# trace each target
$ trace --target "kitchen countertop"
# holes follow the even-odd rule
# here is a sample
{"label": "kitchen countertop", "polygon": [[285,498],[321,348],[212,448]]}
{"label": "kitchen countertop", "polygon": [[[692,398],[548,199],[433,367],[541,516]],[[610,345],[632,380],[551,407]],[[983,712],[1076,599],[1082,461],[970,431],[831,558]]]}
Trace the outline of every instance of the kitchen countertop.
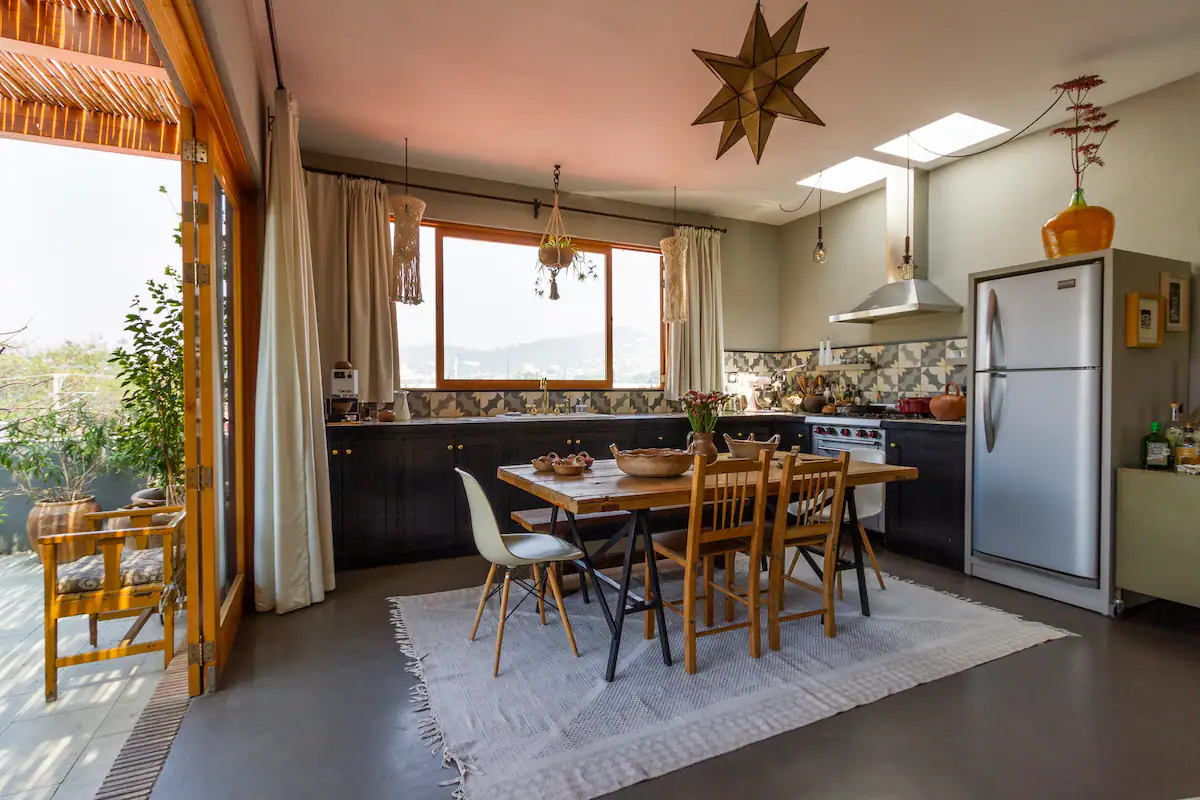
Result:
{"label": "kitchen countertop", "polygon": [[[354,423],[327,423],[327,427],[365,427],[398,428],[449,425],[473,425],[498,423],[531,424],[539,423],[552,424],[601,424],[606,422],[647,421],[671,419],[686,419],[686,414],[679,412],[660,413],[601,414],[593,413],[582,413],[508,416],[419,418],[406,421]],[[779,419],[792,422],[838,422],[845,418],[835,416],[766,411],[748,411],[722,414],[722,418],[735,419]],[[965,428],[965,421],[948,422],[931,419],[905,419],[901,420],[881,420],[884,428],[928,427]]]}

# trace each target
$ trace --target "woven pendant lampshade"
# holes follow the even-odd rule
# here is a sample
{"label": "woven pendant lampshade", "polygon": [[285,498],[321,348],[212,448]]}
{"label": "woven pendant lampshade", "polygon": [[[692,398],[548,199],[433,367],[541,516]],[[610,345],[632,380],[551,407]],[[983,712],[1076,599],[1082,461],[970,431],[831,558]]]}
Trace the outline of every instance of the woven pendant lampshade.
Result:
{"label": "woven pendant lampshade", "polygon": [[402,304],[417,305],[423,302],[420,277],[420,250],[419,246],[420,226],[426,206],[424,201],[409,195],[393,198],[392,202],[395,219],[395,234],[393,246],[393,266],[396,275],[394,300]]}
{"label": "woven pendant lampshade", "polygon": [[677,233],[661,240],[660,245],[664,262],[664,282],[663,321],[669,323],[686,322],[688,318],[686,273],[688,241]]}

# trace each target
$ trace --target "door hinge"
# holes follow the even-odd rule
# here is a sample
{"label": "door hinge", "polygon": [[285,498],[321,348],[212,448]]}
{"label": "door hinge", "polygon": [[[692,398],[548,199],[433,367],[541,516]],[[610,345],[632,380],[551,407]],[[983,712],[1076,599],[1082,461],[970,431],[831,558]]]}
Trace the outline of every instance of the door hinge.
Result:
{"label": "door hinge", "polygon": [[208,163],[207,143],[191,139],[182,140],[181,147],[181,158],[183,161],[199,163]]}
{"label": "door hinge", "polygon": [[209,208],[208,203],[188,201],[183,202],[183,210],[182,215],[183,219],[191,221],[194,224],[208,224],[209,220]]}
{"label": "door hinge", "polygon": [[188,664],[201,665],[215,661],[215,646],[213,641],[203,641],[202,642],[189,644],[188,649]]}
{"label": "door hinge", "polygon": [[211,488],[213,484],[213,473],[211,467],[203,466],[199,467],[191,467],[186,469],[185,478],[185,488],[202,490]]}
{"label": "door hinge", "polygon": [[209,285],[211,274],[210,265],[199,262],[185,262],[183,266],[183,282],[187,284]]}

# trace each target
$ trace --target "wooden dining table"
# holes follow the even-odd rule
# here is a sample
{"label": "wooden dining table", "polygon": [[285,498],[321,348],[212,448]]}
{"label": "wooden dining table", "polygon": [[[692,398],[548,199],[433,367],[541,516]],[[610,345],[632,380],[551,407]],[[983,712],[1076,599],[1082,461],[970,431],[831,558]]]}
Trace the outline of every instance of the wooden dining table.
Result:
{"label": "wooden dining table", "polygon": [[[647,565],[652,599],[647,601],[630,590],[636,543],[640,537],[645,552],[653,552],[647,513],[652,509],[691,504],[692,494],[692,472],[669,478],[640,478],[621,473],[614,459],[596,460],[590,470],[579,476],[561,476],[553,472],[538,472],[529,464],[498,467],[498,479],[539,498],[551,506],[550,531],[557,531],[558,512],[565,514],[571,539],[584,555],[576,563],[592,585],[612,636],[605,680],[614,680],[625,616],[632,613],[655,613],[664,664],[672,664],[656,563],[652,557]],[[857,534],[858,519],[854,496],[854,487],[918,479],[918,471],[914,467],[851,461],[848,470],[846,494],[847,521],[853,533]],[[598,549],[589,554],[576,523],[576,515],[616,511],[630,512],[629,520]],[[609,551],[624,539],[626,545],[619,582],[593,568],[593,558]],[[862,613],[869,617],[870,613],[859,535],[851,535]],[[780,463],[784,454],[776,454],[769,475],[767,491],[773,496],[778,495],[782,474]],[[618,592],[615,613],[610,609],[601,585],[606,583]],[[820,456],[798,454],[798,460],[825,460]],[[586,583],[581,582],[587,602]]]}

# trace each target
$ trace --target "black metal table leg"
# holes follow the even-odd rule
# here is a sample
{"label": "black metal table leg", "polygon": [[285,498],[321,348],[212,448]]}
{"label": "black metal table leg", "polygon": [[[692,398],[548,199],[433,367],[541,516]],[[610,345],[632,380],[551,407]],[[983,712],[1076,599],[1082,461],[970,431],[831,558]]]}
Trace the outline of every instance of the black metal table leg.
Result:
{"label": "black metal table leg", "polygon": [[864,570],[862,545],[859,536],[859,524],[855,500],[854,487],[847,487],[846,495],[849,511],[849,532],[852,543],[856,573],[858,581],[861,608],[863,616],[870,617],[870,610]]}
{"label": "black metal table leg", "polygon": [[[629,531],[622,571],[620,590],[607,668],[605,676],[606,681],[610,682],[614,681],[629,593],[629,588],[632,572],[635,546],[637,539],[637,530],[636,525],[638,512],[634,512],[634,527]],[[601,591],[597,584],[597,593]]]}
{"label": "black metal table leg", "polygon": [[[672,665],[670,646],[666,625],[665,608],[653,545],[652,537],[646,517],[643,513],[640,519],[640,525],[644,550],[648,560],[648,578],[654,599],[652,605],[656,618],[658,635],[664,664],[668,666]],[[643,613],[650,613],[649,608]]]}
{"label": "black metal table leg", "polygon": [[605,598],[589,554],[585,544],[577,528],[574,515],[570,511],[566,512],[573,543],[583,553],[582,558],[586,571],[586,575],[581,577],[581,584],[585,583],[586,579],[590,578],[607,623],[611,631],[615,630],[614,620]]}

